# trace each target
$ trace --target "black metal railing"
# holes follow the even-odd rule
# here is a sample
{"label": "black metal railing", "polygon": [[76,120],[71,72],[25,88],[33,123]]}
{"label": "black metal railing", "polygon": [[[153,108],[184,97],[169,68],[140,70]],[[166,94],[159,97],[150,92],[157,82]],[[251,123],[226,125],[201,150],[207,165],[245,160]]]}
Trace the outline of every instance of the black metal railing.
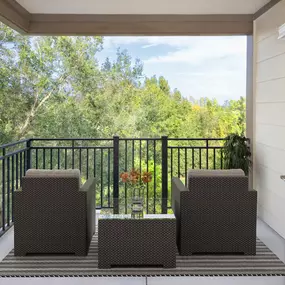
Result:
{"label": "black metal railing", "polygon": [[14,219],[13,214],[13,192],[21,186],[21,179],[25,173],[28,168],[27,159],[29,152],[29,140],[22,140],[20,141],[0,146],[0,168],[1,166],[0,183],[1,187],[0,189],[1,193],[0,218],[1,228],[0,235],[2,231],[2,233],[12,225]]}
{"label": "black metal railing", "polygon": [[117,212],[119,204],[114,201],[120,201],[127,211],[129,192],[128,186],[119,181],[119,174],[124,171],[128,171],[134,167],[141,172],[148,171],[152,172],[153,180],[147,184],[145,191],[146,213],[166,213],[171,206],[171,177],[179,176],[186,185],[187,169],[223,169],[223,147],[224,139],[182,138],[169,138],[165,136],[158,138],[121,138],[116,136],[107,139],[81,138],[44,139],[40,138],[28,139],[0,146],[0,165],[1,169],[0,178],[1,203],[0,210],[1,218],[0,222],[1,228],[0,235],[13,224],[13,192],[21,186],[21,179],[29,168],[44,169],[72,169],[76,168],[80,170],[83,182],[90,177],[96,177],[96,208],[113,208]]}

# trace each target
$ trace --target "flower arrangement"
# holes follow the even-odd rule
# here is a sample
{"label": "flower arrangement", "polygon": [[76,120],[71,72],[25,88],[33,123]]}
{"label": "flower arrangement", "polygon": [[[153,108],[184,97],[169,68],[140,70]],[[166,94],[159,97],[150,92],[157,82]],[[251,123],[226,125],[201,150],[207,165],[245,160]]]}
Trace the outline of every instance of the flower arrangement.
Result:
{"label": "flower arrangement", "polygon": [[151,182],[152,180],[152,173],[150,172],[145,171],[141,173],[136,169],[132,169],[132,170],[128,172],[124,172],[120,174],[121,181],[124,183],[128,184],[133,190],[133,199],[137,199],[136,198],[144,195],[143,191],[147,183]]}
{"label": "flower arrangement", "polygon": [[124,172],[120,174],[121,181],[132,185],[143,185],[148,183],[152,181],[152,173],[150,172],[145,171],[141,174],[138,170],[134,169],[132,169],[132,170],[128,172]]}

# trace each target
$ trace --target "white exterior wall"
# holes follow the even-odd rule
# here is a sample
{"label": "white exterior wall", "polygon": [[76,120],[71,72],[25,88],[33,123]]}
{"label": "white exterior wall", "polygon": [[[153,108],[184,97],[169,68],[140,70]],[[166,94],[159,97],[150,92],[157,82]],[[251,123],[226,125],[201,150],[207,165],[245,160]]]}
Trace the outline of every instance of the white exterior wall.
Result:
{"label": "white exterior wall", "polygon": [[283,0],[255,21],[254,34],[254,103],[255,101],[253,113],[255,119],[254,126],[254,186],[258,191],[258,213],[260,218],[264,221],[285,239],[285,183],[280,179],[280,175],[285,174],[285,41],[278,40],[278,27],[285,23],[285,0]]}

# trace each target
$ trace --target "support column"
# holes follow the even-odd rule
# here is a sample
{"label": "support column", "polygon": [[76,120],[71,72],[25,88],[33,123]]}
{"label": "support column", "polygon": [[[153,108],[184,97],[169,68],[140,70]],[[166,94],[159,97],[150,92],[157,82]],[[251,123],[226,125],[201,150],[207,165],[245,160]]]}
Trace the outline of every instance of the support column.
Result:
{"label": "support column", "polygon": [[[253,67],[254,63],[254,49],[253,36],[251,35],[247,37],[247,58],[246,81],[246,135],[250,140],[250,146],[252,155],[251,159],[253,163],[254,161],[254,146],[255,148],[254,139],[254,129],[255,125],[254,122],[255,118],[254,109],[254,95],[253,97],[254,91],[253,77],[254,71]],[[252,188],[254,187],[253,178],[253,170],[252,168],[249,174],[249,187]],[[253,168],[254,164],[252,164]]]}

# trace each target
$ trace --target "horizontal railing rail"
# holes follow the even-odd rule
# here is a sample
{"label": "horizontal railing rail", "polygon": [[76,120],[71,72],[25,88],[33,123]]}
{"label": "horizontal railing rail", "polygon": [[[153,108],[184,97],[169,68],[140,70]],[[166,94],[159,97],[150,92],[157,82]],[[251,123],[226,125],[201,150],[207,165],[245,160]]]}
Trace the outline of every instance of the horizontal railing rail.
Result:
{"label": "horizontal railing rail", "polygon": [[120,172],[130,171],[133,167],[141,173],[147,171],[152,173],[152,181],[147,184],[144,192],[146,213],[166,213],[171,206],[171,177],[180,177],[185,184],[187,183],[187,170],[192,169],[223,169],[223,145],[226,139],[218,138],[169,138],[165,136],[158,138],[122,138],[115,136],[111,138],[33,138],[7,144],[0,146],[0,189],[1,193],[0,224],[1,228],[0,235],[6,231],[13,223],[14,219],[13,210],[13,194],[15,190],[21,187],[21,179],[29,168],[42,169],[80,169],[83,184],[89,177],[96,177],[96,208],[113,208],[116,213],[118,209],[118,200],[123,208],[128,212],[128,202],[131,195],[128,185],[119,181]]}
{"label": "horizontal railing rail", "polygon": [[27,143],[26,142],[31,140],[29,139],[25,139],[23,140],[22,140],[15,142],[5,144],[1,145],[0,144],[0,149],[8,148],[11,147],[19,145],[23,143]]}

